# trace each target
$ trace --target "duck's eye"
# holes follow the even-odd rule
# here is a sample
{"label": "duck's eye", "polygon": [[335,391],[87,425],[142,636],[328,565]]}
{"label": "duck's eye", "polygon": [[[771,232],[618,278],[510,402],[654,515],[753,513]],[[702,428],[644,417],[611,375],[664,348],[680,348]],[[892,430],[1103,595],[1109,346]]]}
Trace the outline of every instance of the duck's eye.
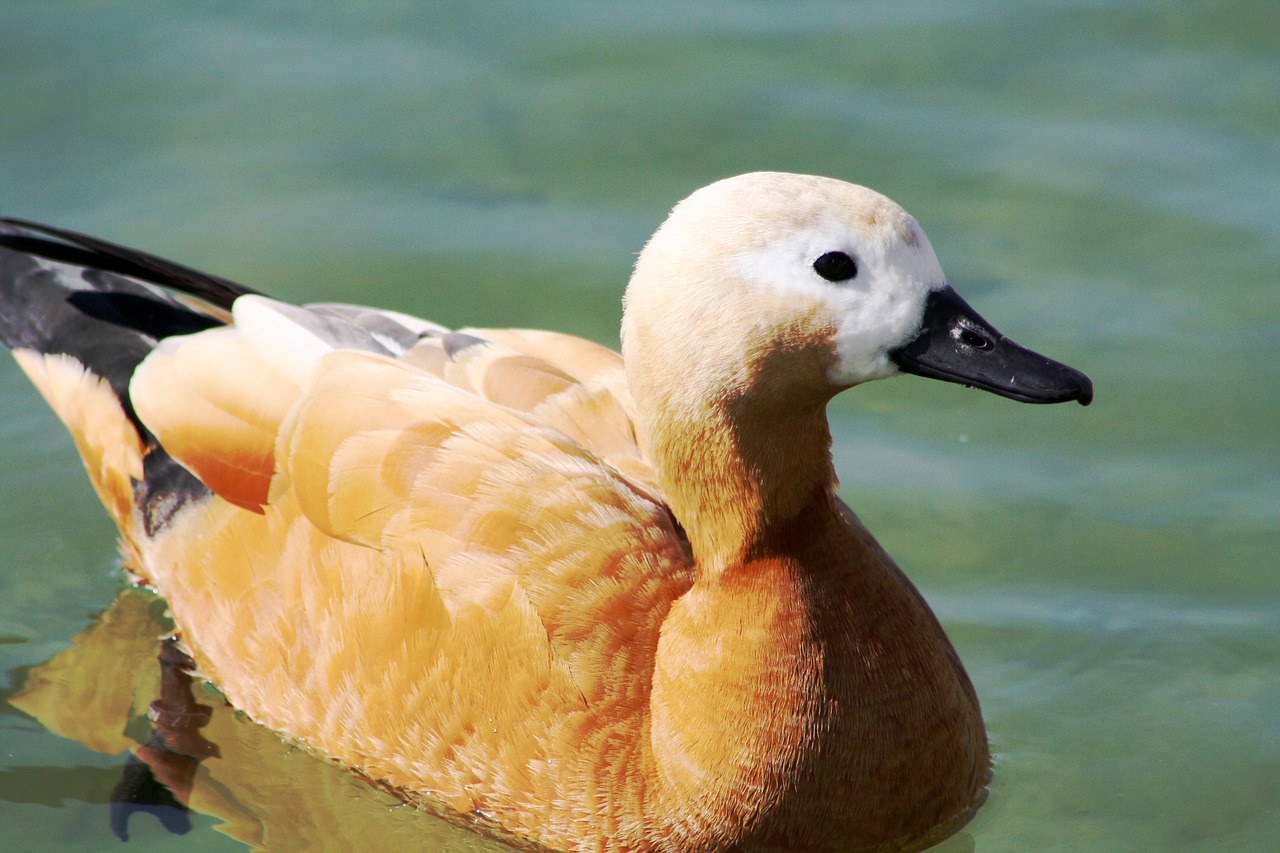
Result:
{"label": "duck's eye", "polygon": [[844,252],[834,251],[825,253],[814,261],[812,267],[816,273],[826,280],[834,282],[849,280],[857,276],[858,269],[855,260]]}

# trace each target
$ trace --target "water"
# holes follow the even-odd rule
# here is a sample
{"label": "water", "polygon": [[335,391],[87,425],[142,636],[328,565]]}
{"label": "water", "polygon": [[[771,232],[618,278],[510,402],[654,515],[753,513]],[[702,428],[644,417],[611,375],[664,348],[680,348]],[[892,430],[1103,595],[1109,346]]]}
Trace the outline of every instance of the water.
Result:
{"label": "water", "polygon": [[[1094,407],[1029,407],[915,378],[865,387],[836,400],[831,411],[844,495],[924,590],[955,640],[981,695],[997,759],[992,797],[978,819],[944,851],[1272,851],[1280,834],[1280,522],[1280,386],[1273,377],[1280,350],[1280,32],[1273,3],[914,2],[415,4],[216,4],[9,2],[0,7],[0,208],[133,244],[297,300],[346,298],[424,314],[447,324],[550,326],[615,344],[619,294],[635,252],[672,202],[711,179],[760,167],[815,172],[867,183],[895,197],[923,221],[954,285],[1006,334],[1090,373],[1099,393]],[[112,534],[61,431],[15,368],[0,365],[0,662],[7,696],[51,673],[49,727],[0,703],[0,850],[95,850],[111,845],[107,803],[129,734],[145,739],[148,640],[163,629],[155,605],[118,593]],[[174,837],[147,815],[133,816],[131,850],[349,849],[477,846],[220,709],[214,716],[224,758],[205,762],[193,831]]]}

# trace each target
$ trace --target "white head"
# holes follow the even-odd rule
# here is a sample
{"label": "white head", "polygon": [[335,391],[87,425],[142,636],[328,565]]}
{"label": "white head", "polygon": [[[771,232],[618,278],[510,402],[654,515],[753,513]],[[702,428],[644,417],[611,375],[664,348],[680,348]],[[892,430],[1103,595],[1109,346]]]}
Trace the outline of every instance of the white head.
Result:
{"label": "white head", "polygon": [[698,191],[677,206],[641,253],[626,298],[622,340],[631,386],[643,408],[647,397],[686,410],[699,399],[762,406],[824,400],[845,387],[906,372],[972,386],[1027,403],[1091,402],[1093,388],[1087,376],[1005,339],[948,286],[930,243],[917,222],[893,201],[867,188],[827,178],[779,173],[753,173],[723,180]]}
{"label": "white head", "polygon": [[908,372],[977,387],[1026,402],[1090,401],[1093,391],[1086,376],[1004,339],[947,285],[933,250],[919,225],[898,205],[870,189],[820,177],[757,172],[721,181],[698,191],[677,206],[642,251],[627,291],[622,337],[628,379],[668,502],[689,533],[698,554],[736,553],[768,519],[789,519],[813,498],[815,488],[830,489],[834,481],[824,405],[836,392],[860,383]]}
{"label": "white head", "polygon": [[929,241],[915,220],[891,200],[869,189],[828,178],[778,173],[753,173],[723,180],[698,191],[677,206],[641,253],[627,295],[622,340],[634,388],[659,360],[678,365],[688,375],[712,381],[720,394],[734,394],[785,380],[790,391],[825,397],[860,382],[896,375],[899,371],[888,354],[918,335],[928,294],[945,286],[944,276]]}

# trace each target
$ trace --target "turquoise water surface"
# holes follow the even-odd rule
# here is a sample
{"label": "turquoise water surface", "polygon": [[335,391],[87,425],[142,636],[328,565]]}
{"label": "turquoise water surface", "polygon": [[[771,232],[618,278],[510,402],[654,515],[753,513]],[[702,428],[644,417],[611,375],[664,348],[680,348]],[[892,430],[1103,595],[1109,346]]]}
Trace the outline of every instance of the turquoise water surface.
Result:
{"label": "turquoise water surface", "polygon": [[[716,177],[763,168],[820,173],[868,184],[896,198],[923,222],[955,288],[1007,335],[1091,374],[1098,396],[1093,407],[1030,407],[915,377],[856,389],[830,406],[843,495],[933,602],[978,687],[997,760],[990,802],[947,851],[1273,851],[1280,848],[1280,317],[1280,28],[1275,2],[882,2],[316,3],[6,2],[0,6],[0,210],[135,245],[289,299],[366,301],[454,324],[552,327],[616,345],[620,295],[635,254],[673,202]],[[192,832],[173,836],[147,815],[134,815],[127,847],[111,836],[108,802],[132,742],[146,739],[147,660],[164,625],[163,604],[121,588],[112,529],[85,480],[69,440],[18,369],[0,362],[0,671],[0,818],[0,850],[317,850],[368,849],[488,849],[218,708],[222,758],[205,761]]]}

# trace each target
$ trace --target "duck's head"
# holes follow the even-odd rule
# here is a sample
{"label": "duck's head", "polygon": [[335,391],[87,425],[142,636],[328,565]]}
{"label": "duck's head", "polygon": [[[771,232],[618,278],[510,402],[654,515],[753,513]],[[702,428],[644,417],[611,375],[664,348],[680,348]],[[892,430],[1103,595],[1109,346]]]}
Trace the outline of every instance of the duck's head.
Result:
{"label": "duck's head", "polygon": [[779,173],[752,173],[713,183],[678,204],[641,253],[626,298],[622,340],[632,387],[640,400],[657,381],[665,384],[664,398],[680,394],[671,384],[690,386],[728,402],[745,396],[755,400],[811,398],[822,401],[853,385],[906,372],[979,388],[1026,403],[1091,402],[1092,386],[1086,375],[1017,345],[996,331],[949,287],[928,239],[916,221],[894,202],[870,189],[827,178]]}

